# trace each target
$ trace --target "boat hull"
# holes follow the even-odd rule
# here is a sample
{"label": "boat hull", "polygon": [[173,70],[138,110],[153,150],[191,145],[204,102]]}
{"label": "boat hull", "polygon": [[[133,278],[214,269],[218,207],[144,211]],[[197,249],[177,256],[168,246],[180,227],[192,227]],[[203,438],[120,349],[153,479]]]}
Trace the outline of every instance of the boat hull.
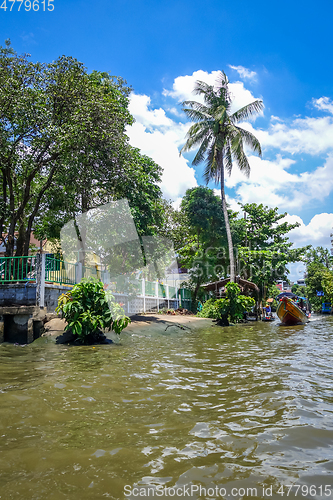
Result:
{"label": "boat hull", "polygon": [[271,321],[274,321],[275,319],[276,318],[272,316],[270,317],[264,317],[266,316],[262,317],[262,321],[269,321],[267,322]]}
{"label": "boat hull", "polygon": [[282,324],[289,326],[300,324],[304,324],[308,322],[308,319],[306,315],[291,299],[287,297],[283,297],[280,301],[276,312]]}

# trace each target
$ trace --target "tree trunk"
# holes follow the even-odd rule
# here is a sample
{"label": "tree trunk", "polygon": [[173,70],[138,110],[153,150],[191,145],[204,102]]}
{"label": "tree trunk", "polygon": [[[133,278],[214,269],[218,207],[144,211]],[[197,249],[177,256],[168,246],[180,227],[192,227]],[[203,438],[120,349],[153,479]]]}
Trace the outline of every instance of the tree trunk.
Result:
{"label": "tree trunk", "polygon": [[15,256],[19,256],[20,257],[24,255],[28,255],[29,254],[24,254],[23,249],[24,251],[25,237],[25,228],[24,221],[20,219],[19,223],[19,227],[18,234],[16,242],[16,247]]}
{"label": "tree trunk", "polygon": [[235,268],[234,257],[232,237],[231,232],[229,219],[228,215],[225,195],[224,186],[224,170],[223,159],[222,157],[220,162],[221,166],[221,196],[222,206],[224,217],[227,235],[228,247],[229,252],[230,268],[230,282],[235,282]]}

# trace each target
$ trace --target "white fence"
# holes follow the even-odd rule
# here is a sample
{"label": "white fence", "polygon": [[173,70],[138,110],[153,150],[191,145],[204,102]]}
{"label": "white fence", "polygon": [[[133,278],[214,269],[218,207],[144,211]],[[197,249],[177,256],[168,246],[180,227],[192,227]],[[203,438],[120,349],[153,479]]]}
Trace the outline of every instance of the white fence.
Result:
{"label": "white fence", "polygon": [[126,314],[130,316],[138,313],[147,312],[157,312],[163,308],[168,308],[177,309],[180,304],[177,287],[173,287],[167,284],[163,284],[158,282],[150,282],[143,280],[136,280],[131,282],[131,285],[136,289],[136,293],[121,293],[111,290],[117,302],[122,305]]}

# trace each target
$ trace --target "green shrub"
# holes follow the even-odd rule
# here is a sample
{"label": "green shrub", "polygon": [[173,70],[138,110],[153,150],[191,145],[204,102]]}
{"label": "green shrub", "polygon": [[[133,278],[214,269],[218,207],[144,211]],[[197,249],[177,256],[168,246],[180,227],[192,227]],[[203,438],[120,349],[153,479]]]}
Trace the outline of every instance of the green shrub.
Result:
{"label": "green shrub", "polygon": [[226,284],[226,298],[220,299],[210,299],[205,302],[201,311],[197,316],[221,320],[227,317],[229,321],[236,322],[242,319],[245,312],[250,310],[255,305],[255,301],[253,298],[240,294],[240,288],[238,284],[230,282]]}
{"label": "green shrub", "polygon": [[215,304],[217,303],[216,299],[212,298],[210,298],[204,303],[202,308],[200,312],[198,312],[197,316],[205,318],[210,318],[217,319],[217,312]]}
{"label": "green shrub", "polygon": [[93,339],[98,337],[104,329],[113,329],[118,335],[130,323],[130,319],[124,315],[122,307],[114,301],[114,297],[110,291],[105,291],[103,287],[103,283],[94,278],[88,278],[73,286],[72,290],[62,295],[58,298],[58,305],[55,312],[61,312],[67,323],[66,330],[71,330],[81,343],[86,343],[89,337]]}

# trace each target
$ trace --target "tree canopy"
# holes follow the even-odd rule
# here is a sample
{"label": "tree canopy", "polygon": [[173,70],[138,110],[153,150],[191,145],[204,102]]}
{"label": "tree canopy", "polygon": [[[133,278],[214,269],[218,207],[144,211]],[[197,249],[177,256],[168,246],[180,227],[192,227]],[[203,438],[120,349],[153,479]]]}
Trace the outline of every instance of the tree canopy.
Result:
{"label": "tree canopy", "polygon": [[[321,247],[317,247],[315,248],[311,247],[306,254],[305,260],[306,262],[306,283],[307,297],[315,310],[320,311],[322,302],[333,300],[333,259],[328,249]],[[324,292],[324,298],[317,295],[317,292]]]}
{"label": "tree canopy", "polygon": [[278,214],[278,207],[272,208],[259,204],[248,204],[240,205],[244,216],[242,220],[241,235],[241,239],[238,249],[239,274],[254,282],[264,291],[263,288],[273,284],[278,280],[287,280],[287,276],[289,272],[287,267],[289,263],[300,261],[304,258],[305,254],[309,247],[293,248],[293,244],[289,239],[288,233],[293,229],[299,226],[299,223],[292,224],[281,220],[287,215],[286,213]]}
{"label": "tree canopy", "polygon": [[5,47],[0,47],[0,209],[0,237],[6,248],[6,255],[13,256],[16,239],[16,255],[27,255],[31,231],[35,230],[39,237],[58,236],[61,226],[68,220],[78,214],[114,199],[124,196],[128,198],[139,228],[139,233],[147,231],[156,224],[158,213],[156,202],[161,196],[159,185],[161,170],[151,159],[140,154],[139,150],[130,147],[124,128],[134,121],[128,110],[128,100],[130,89],[122,78],[99,72],[88,73],[83,64],[71,57],[62,56],[52,63],[32,62],[28,54],[18,55],[7,40]]}

